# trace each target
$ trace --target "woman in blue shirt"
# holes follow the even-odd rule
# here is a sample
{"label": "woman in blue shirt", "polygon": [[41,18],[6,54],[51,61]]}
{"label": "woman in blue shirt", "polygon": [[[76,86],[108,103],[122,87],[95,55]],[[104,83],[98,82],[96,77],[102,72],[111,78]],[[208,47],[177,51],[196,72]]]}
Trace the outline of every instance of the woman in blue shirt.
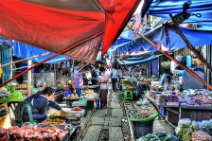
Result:
{"label": "woman in blue shirt", "polygon": [[[32,114],[33,120],[37,122],[41,122],[47,119],[47,114],[45,113],[48,106],[49,106],[55,109],[59,110],[63,109],[55,102],[51,100],[55,97],[54,96],[55,89],[54,89],[50,87],[46,87],[44,90],[39,92],[35,94],[30,96],[24,100],[30,104],[32,108]],[[24,115],[23,119],[26,123],[29,120],[27,114]],[[25,112],[27,112],[26,110]]]}

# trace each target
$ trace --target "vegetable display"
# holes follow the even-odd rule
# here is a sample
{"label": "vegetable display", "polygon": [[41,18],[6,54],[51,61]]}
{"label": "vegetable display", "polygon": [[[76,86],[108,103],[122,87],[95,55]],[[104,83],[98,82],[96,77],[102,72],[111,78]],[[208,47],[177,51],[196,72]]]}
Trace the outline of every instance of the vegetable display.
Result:
{"label": "vegetable display", "polygon": [[212,136],[210,136],[207,132],[201,131],[195,131],[197,132],[193,132],[192,137],[192,141],[212,141]]}
{"label": "vegetable display", "polygon": [[178,124],[178,127],[176,129],[176,133],[181,140],[184,141],[212,141],[212,136],[210,135],[212,130],[212,122],[211,120],[207,121],[203,121],[199,122],[195,121],[191,121],[190,119],[181,119]]}
{"label": "vegetable display", "polygon": [[179,141],[179,139],[173,135],[169,133],[159,133],[155,134],[148,134],[138,139],[137,141]]}
{"label": "vegetable display", "polygon": [[10,129],[5,129],[1,128],[0,131],[0,141],[24,141],[22,140],[33,141],[31,140],[36,141],[59,141],[63,140],[63,139],[68,132],[63,130],[51,127],[41,128],[30,126],[25,126],[20,128],[15,126],[16,127],[8,128]]}

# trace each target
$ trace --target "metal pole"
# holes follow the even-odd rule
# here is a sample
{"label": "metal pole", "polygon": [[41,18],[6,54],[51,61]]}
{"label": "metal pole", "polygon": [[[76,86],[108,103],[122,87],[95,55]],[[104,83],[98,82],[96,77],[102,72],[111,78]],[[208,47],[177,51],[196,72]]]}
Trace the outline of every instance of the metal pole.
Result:
{"label": "metal pole", "polygon": [[[30,71],[32,70],[28,71],[28,75],[27,88],[27,94],[30,95],[32,91],[31,91],[32,77],[32,71]],[[30,68],[32,64],[32,60],[28,60],[28,68]]]}
{"label": "metal pole", "polygon": [[62,50],[57,53],[56,53],[50,57],[45,59],[45,60],[42,61],[32,66],[26,70],[16,75],[12,78],[1,84],[0,83],[0,87],[2,87],[8,83],[14,80],[27,72],[36,67],[52,59],[53,58],[57,57],[57,56],[72,50],[73,49],[75,49],[75,47],[80,45],[87,41],[100,35],[104,32],[102,31],[101,31],[97,33],[96,34],[91,36],[84,40],[82,40]]}
{"label": "metal pole", "polygon": [[[147,42],[153,46],[157,49],[168,58],[173,61],[180,66],[180,67],[184,69],[189,73],[195,78],[201,82],[203,84],[209,89],[212,90],[212,86],[206,82],[195,73],[185,66],[178,61],[167,53],[168,52],[165,52],[158,48],[156,44],[152,41],[143,35],[139,33],[135,32],[136,33]],[[131,27],[129,25],[128,28],[132,30],[133,31],[135,30]]]}
{"label": "metal pole", "polygon": [[10,54],[10,78],[12,78],[13,74],[12,67],[13,69],[13,65],[11,64],[13,60],[12,49],[12,48],[11,46],[9,50]]}
{"label": "metal pole", "polygon": [[58,64],[54,63],[54,86],[57,87],[57,65]]}
{"label": "metal pole", "polygon": [[1,67],[2,67],[14,64],[22,62],[33,59],[34,58],[38,58],[39,57],[48,55],[50,52],[46,52],[46,53],[41,54],[27,58],[16,61],[8,63],[1,65],[0,66]]}

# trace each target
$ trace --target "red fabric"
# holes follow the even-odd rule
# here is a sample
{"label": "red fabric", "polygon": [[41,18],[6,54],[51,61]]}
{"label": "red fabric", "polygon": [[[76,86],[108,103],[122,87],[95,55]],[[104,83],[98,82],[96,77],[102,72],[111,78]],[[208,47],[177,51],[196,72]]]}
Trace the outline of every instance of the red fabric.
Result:
{"label": "red fabric", "polygon": [[106,13],[106,24],[105,28],[104,39],[102,49],[102,55],[104,55],[110,47],[114,41],[120,34],[125,27],[130,18],[133,13],[135,9],[138,5],[140,1],[138,0],[99,0],[99,1],[103,7]]}
{"label": "red fabric", "polygon": [[[106,53],[109,48],[113,42],[118,36],[127,23],[130,17],[133,12],[139,1],[140,0],[91,0],[87,1],[83,0],[79,0],[79,4],[77,0],[69,1],[59,0],[55,0],[55,4],[49,0],[48,1],[38,0],[0,0],[0,35],[12,39],[42,48],[54,52],[58,52],[80,41],[87,39],[88,37],[104,31],[104,41],[102,54]],[[102,36],[100,36],[91,41],[80,46],[75,49],[75,53],[68,53],[69,57],[74,58],[82,59],[90,62],[94,62],[86,58],[93,58],[96,53],[97,47],[102,40]],[[83,58],[82,53],[87,57]],[[95,53],[91,54],[92,49]],[[85,53],[89,50],[88,55]],[[92,57],[88,57],[90,53]]]}
{"label": "red fabric", "polygon": [[[75,43],[85,39],[92,35],[93,35],[104,30],[104,24],[105,18],[103,12],[95,12],[75,10],[65,10],[57,8],[51,8],[34,4],[30,4],[30,3],[19,0],[0,0],[0,34],[8,38],[16,40],[33,45],[37,46],[50,51],[57,52]],[[98,9],[101,11],[101,8]]]}
{"label": "red fabric", "polygon": [[95,64],[97,55],[98,53],[100,44],[102,40],[102,36],[104,35],[101,34],[95,38],[91,39],[87,42],[84,43],[79,46],[76,47],[69,52],[65,53],[65,55],[73,58],[77,60],[84,61],[82,62],[87,62],[91,64]]}

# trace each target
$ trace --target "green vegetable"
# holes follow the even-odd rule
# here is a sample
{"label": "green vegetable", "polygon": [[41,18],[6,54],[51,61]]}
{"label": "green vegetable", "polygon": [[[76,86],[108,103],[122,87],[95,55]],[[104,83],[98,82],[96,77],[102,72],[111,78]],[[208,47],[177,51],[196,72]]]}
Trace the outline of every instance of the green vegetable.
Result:
{"label": "green vegetable", "polygon": [[199,129],[195,126],[191,126],[188,130],[187,129],[185,133],[182,137],[182,140],[185,141],[192,141],[192,136],[193,132],[197,131]]}
{"label": "green vegetable", "polygon": [[201,130],[205,131],[206,132],[211,135],[212,135],[212,123],[211,123],[204,125]]}

